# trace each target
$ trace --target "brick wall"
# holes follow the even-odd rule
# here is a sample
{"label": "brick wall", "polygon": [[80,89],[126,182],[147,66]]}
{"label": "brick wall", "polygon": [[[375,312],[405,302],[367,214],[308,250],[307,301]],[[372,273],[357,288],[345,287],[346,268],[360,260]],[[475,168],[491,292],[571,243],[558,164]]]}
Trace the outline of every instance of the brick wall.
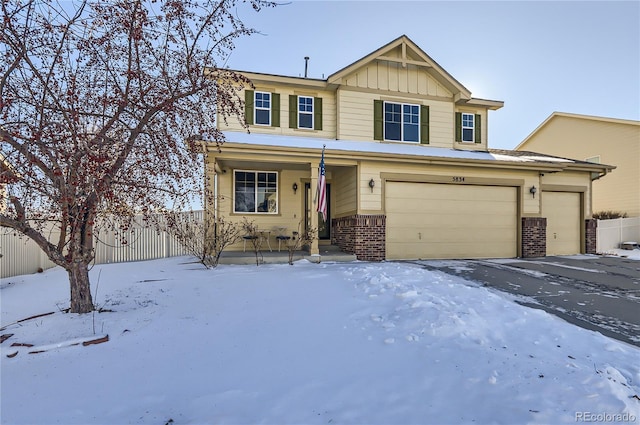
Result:
{"label": "brick wall", "polygon": [[546,255],[546,218],[526,217],[522,217],[522,258],[535,257],[541,257]]}
{"label": "brick wall", "polygon": [[597,219],[585,219],[585,250],[587,254],[596,254],[597,230]]}
{"label": "brick wall", "polygon": [[355,254],[358,260],[369,261],[383,261],[386,257],[385,245],[386,239],[386,216],[382,215],[353,215],[332,220],[332,243],[340,247],[343,251]]}

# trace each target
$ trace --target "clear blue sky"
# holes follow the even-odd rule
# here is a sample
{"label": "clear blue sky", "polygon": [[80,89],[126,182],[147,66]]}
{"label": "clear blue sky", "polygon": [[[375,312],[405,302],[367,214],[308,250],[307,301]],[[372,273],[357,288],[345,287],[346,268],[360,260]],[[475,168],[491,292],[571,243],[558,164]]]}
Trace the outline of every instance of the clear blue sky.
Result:
{"label": "clear blue sky", "polygon": [[505,101],[505,107],[489,115],[489,146],[493,148],[512,149],[528,135],[554,111],[627,119],[640,120],[640,1],[537,1],[533,2],[517,1],[295,1],[256,13],[251,10],[238,8],[238,16],[261,33],[239,40],[226,66],[235,69],[301,77],[304,72],[304,56],[310,56],[308,77],[324,78],[404,34],[411,39],[455,78],[471,91],[474,97]]}

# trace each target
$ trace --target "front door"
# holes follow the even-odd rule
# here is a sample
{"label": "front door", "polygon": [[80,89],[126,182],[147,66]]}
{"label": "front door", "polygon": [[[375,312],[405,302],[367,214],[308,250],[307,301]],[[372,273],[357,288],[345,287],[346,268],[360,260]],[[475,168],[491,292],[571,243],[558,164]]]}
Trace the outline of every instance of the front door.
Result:
{"label": "front door", "polygon": [[326,184],[327,200],[327,222],[324,222],[321,213],[316,212],[316,205],[314,202],[314,198],[315,194],[312,192],[310,183],[305,183],[305,229],[310,228],[311,214],[314,213],[318,214],[318,238],[321,240],[326,240],[330,239],[330,231],[331,227],[330,223],[331,219],[331,212],[330,208],[331,202],[331,195],[330,184]]}

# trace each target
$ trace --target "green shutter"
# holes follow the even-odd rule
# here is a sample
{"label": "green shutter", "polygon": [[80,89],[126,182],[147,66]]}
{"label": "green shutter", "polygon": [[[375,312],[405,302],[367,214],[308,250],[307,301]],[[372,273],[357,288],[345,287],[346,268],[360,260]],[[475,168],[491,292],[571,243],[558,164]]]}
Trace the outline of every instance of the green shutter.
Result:
{"label": "green shutter", "polygon": [[462,120],[461,113],[456,111],[455,116],[455,141],[457,142],[461,142],[462,140]]}
{"label": "green shutter", "polygon": [[248,125],[252,125],[254,122],[254,90],[245,90],[245,120]]}
{"label": "green shutter", "polygon": [[374,100],[374,140],[383,140],[383,128],[384,124],[383,109],[383,100]]}
{"label": "green shutter", "polygon": [[297,100],[297,96],[295,95],[289,95],[289,128],[297,128],[297,107],[298,109]]}
{"label": "green shutter", "polygon": [[322,117],[323,119],[322,108],[322,98],[318,97],[314,97],[314,129],[317,130],[322,130],[323,128]]}
{"label": "green shutter", "polygon": [[429,114],[429,106],[421,105],[420,110],[420,144],[429,144],[429,136],[430,138],[429,129],[429,120],[430,122]]}
{"label": "green shutter", "polygon": [[474,138],[475,143],[481,143],[482,139],[481,124],[481,115],[477,114],[475,114],[474,123],[474,129],[475,133]]}
{"label": "green shutter", "polygon": [[280,94],[276,93],[272,93],[271,114],[271,127],[280,127]]}

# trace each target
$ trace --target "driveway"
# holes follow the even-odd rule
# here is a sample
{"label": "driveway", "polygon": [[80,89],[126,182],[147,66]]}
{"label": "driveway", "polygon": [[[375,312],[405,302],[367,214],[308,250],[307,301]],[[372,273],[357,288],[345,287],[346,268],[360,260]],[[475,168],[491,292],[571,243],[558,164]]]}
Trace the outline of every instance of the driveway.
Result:
{"label": "driveway", "polygon": [[640,261],[616,257],[609,257],[590,255],[577,255],[526,259],[465,260],[423,260],[416,262],[431,270],[437,270],[478,282],[496,289],[518,295],[517,302],[532,307],[542,309],[584,328],[597,331],[603,334],[640,347]]}

